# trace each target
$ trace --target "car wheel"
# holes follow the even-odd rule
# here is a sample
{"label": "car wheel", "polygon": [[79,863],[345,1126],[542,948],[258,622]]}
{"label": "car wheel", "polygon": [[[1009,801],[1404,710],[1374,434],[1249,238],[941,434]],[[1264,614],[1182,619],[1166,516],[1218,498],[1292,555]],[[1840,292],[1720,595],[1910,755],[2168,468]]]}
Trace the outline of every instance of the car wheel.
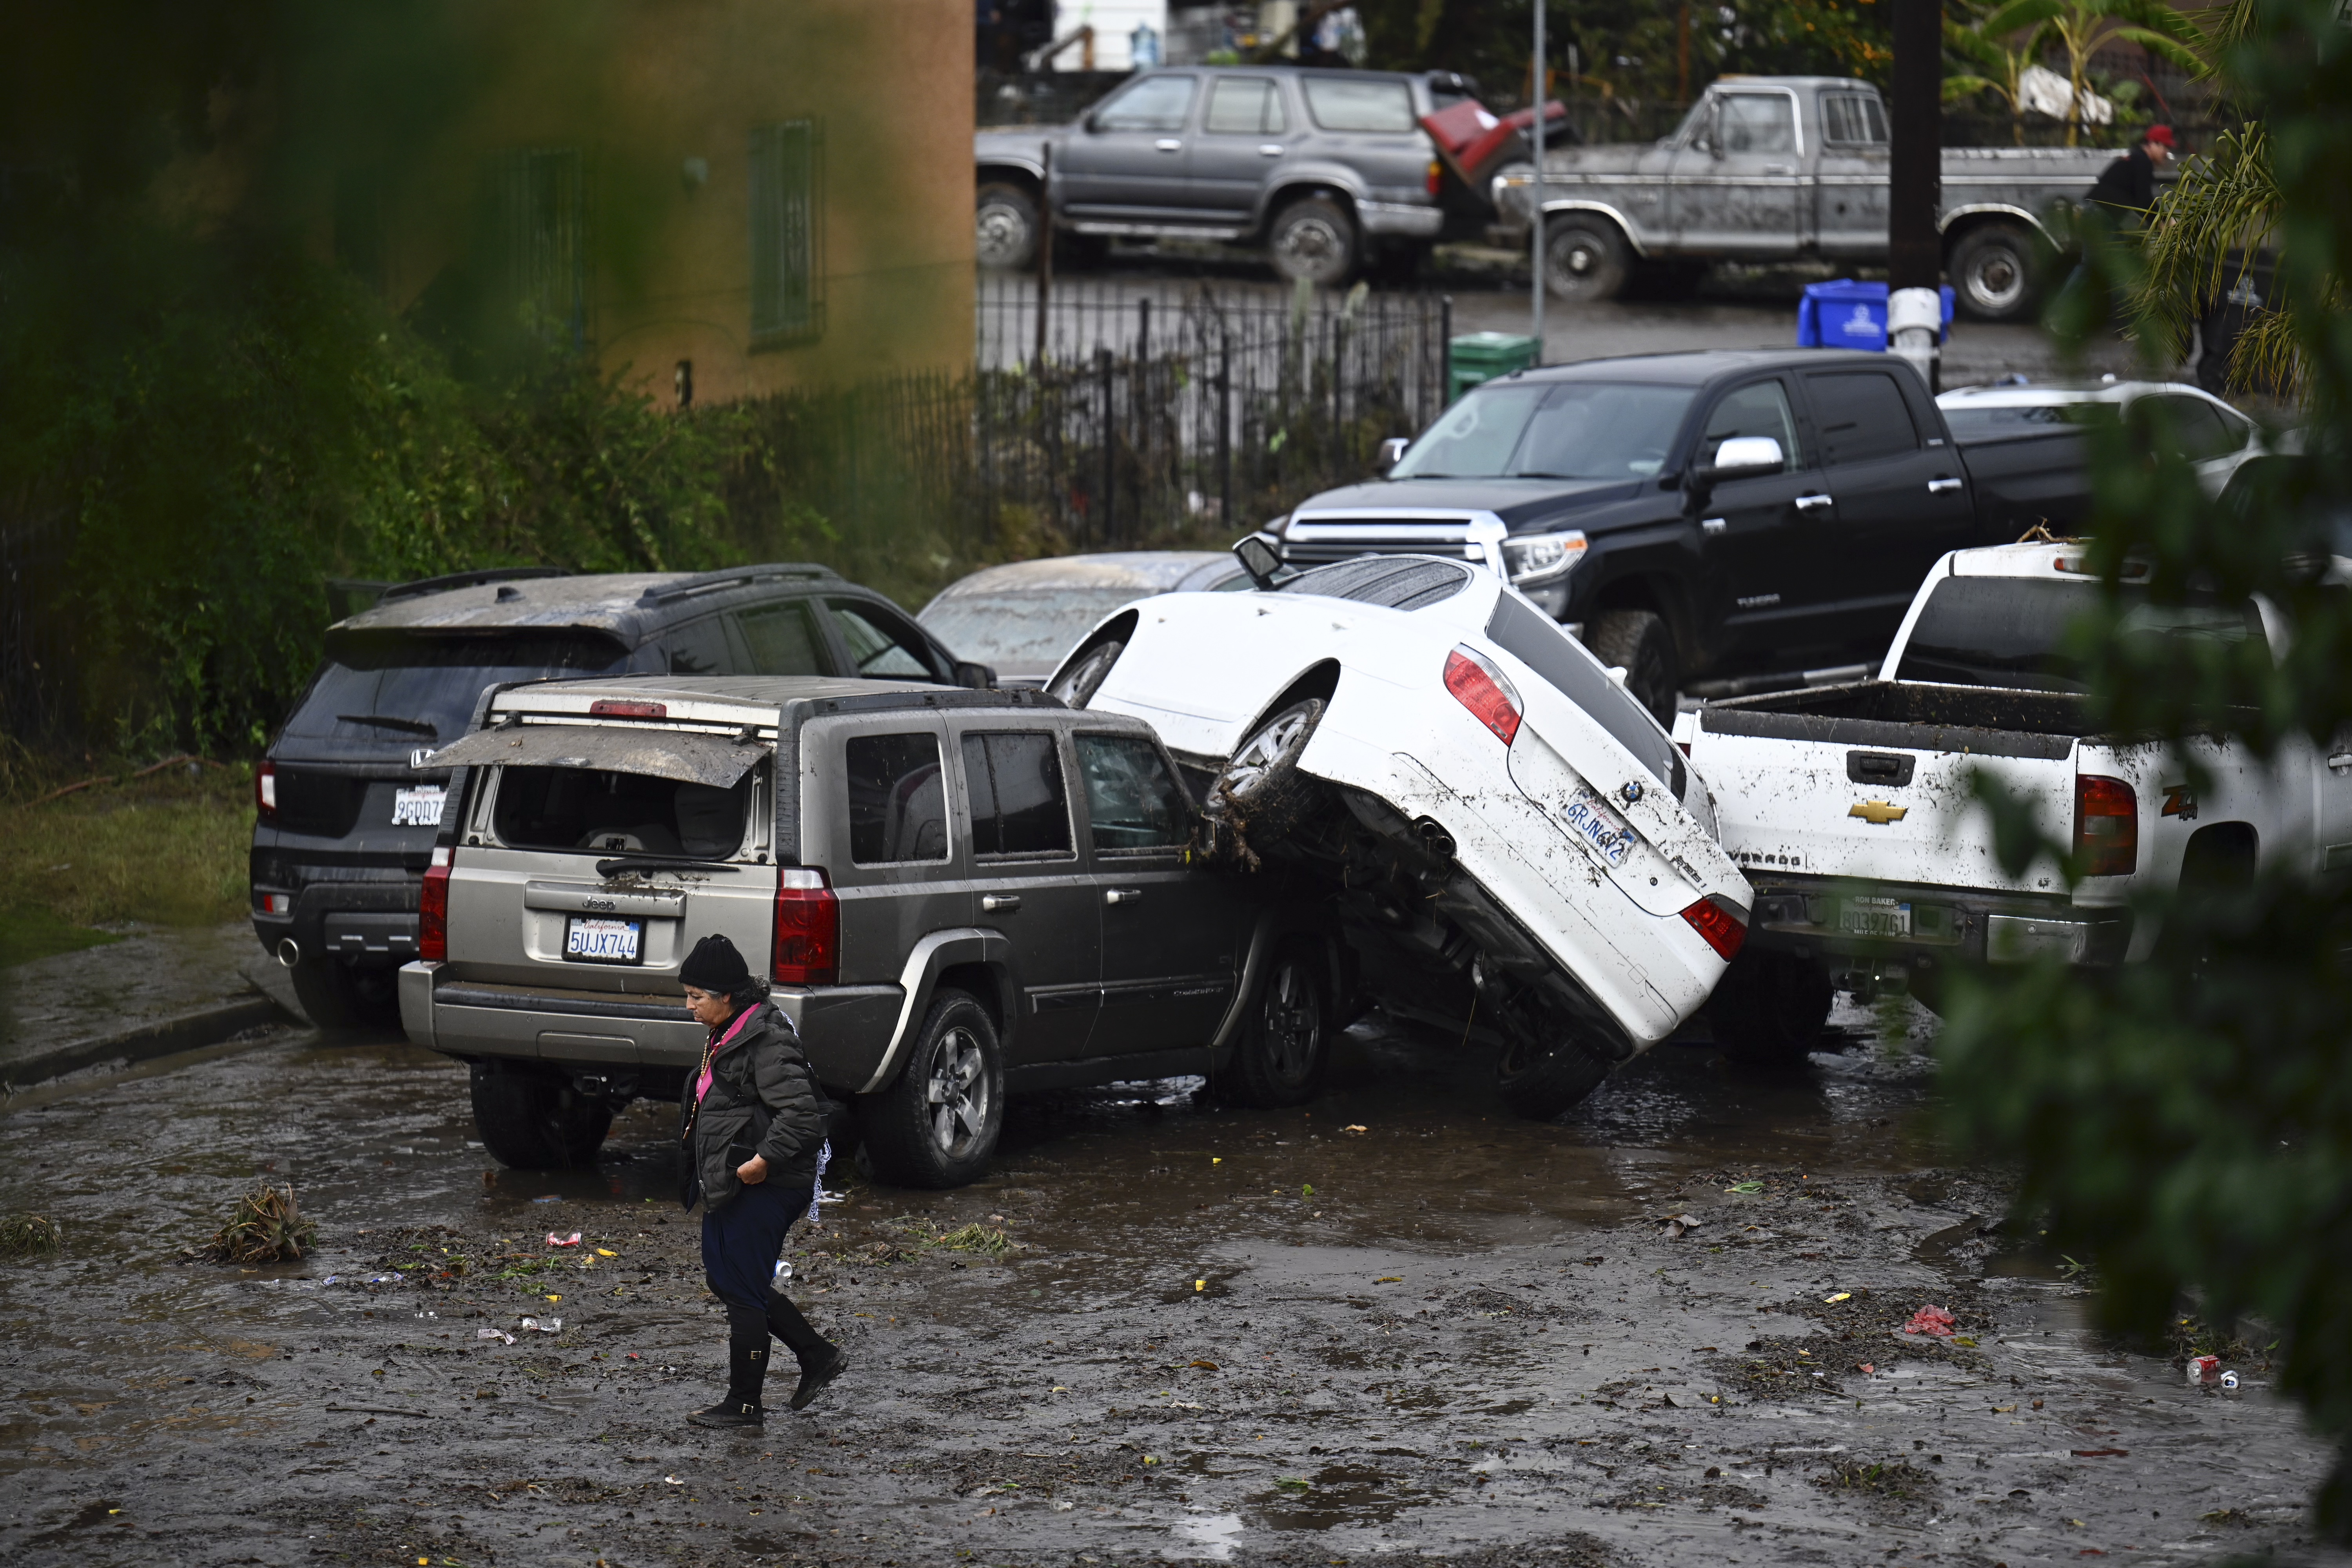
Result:
{"label": "car wheel", "polygon": [[289,978],[303,1013],[322,1031],[338,1032],[397,1028],[400,1022],[396,970],[389,968],[362,969],[329,955],[302,960],[289,971]]}
{"label": "car wheel", "polygon": [[1276,270],[1287,279],[1304,279],[1316,287],[1337,288],[1349,282],[1357,268],[1360,246],[1354,224],[1347,212],[1328,197],[1308,196],[1292,203],[1276,216],[1268,236],[1268,252]]}
{"label": "car wheel", "polygon": [[1037,203],[1028,191],[1011,183],[992,182],[978,186],[976,210],[976,259],[982,268],[1024,271],[1035,264],[1040,224]]}
{"label": "car wheel", "polygon": [[1595,615],[1588,625],[1586,646],[1604,666],[1626,669],[1626,689],[1665,727],[1672,728],[1679,689],[1679,663],[1671,632],[1660,616],[1644,610],[1612,610]]}
{"label": "car wheel", "polygon": [[504,1166],[525,1169],[554,1169],[593,1164],[614,1119],[611,1107],[602,1100],[578,1092],[562,1076],[500,1062],[481,1062],[471,1066],[470,1085],[475,1123],[487,1151]]}
{"label": "car wheel", "polygon": [[1047,685],[1047,692],[1071,709],[1085,709],[1100,688],[1123,651],[1124,641],[1113,640],[1097,645]]}
{"label": "car wheel", "polygon": [[1789,1066],[1801,1063],[1819,1040],[1832,1005],[1835,991],[1827,966],[1817,959],[1750,948],[1741,952],[1727,970],[1707,1006],[1717,1043],[1735,1058],[1759,1066]]}
{"label": "car wheel", "polygon": [[1609,1065],[1570,1037],[1553,1035],[1520,1026],[1509,1027],[1497,1066],[1496,1087],[1507,1106],[1517,1116],[1534,1121],[1550,1121],[1587,1099],[1608,1076]]}
{"label": "car wheel", "polygon": [[1547,291],[1566,303],[1581,304],[1605,302],[1620,297],[1631,268],[1628,249],[1622,234],[1607,220],[1571,213],[1549,221],[1545,247]]}
{"label": "car wheel", "polygon": [[2032,234],[2021,226],[1993,222],[1970,230],[1953,247],[1947,270],[1954,285],[1956,312],[1979,321],[1999,322],[2030,318],[2039,294],[2034,285],[2034,247]]}
{"label": "car wheel", "polygon": [[967,1185],[982,1174],[997,1143],[1003,1121],[1003,1068],[997,1031],[987,1011],[968,993],[946,988],[938,993],[906,1066],[889,1089],[857,1100],[865,1147],[877,1179],[903,1187],[942,1189]]}
{"label": "car wheel", "polygon": [[1251,1003],[1246,1026],[1219,1089],[1223,1097],[1240,1105],[1262,1108],[1293,1107],[1309,1102],[1318,1094],[1329,1058],[1330,1012],[1317,950],[1308,942],[1295,940],[1279,946]]}
{"label": "car wheel", "polygon": [[1319,699],[1308,699],[1288,705],[1261,722],[1232,754],[1211,789],[1208,810],[1246,840],[1264,848],[1280,841],[1296,826],[1304,810],[1310,787],[1297,763],[1318,724],[1326,704]]}

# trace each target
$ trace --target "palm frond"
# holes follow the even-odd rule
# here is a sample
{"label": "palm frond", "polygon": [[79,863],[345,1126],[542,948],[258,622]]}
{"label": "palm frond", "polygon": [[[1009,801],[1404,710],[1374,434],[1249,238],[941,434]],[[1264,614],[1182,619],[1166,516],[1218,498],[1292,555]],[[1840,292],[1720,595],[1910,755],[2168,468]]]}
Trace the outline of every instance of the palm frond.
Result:
{"label": "palm frond", "polygon": [[1985,19],[1981,25],[1981,32],[1990,37],[2003,37],[2030,27],[2039,27],[2058,18],[2067,8],[2064,0],[2011,0]]}
{"label": "palm frond", "polygon": [[[2193,322],[2209,303],[2230,292],[2263,251],[2277,248],[2284,213],[2263,126],[2252,122],[2219,138],[2210,152],[2188,161],[2173,188],[2163,195],[2137,239],[2143,268],[2131,301],[2141,335],[2178,354],[2185,352]],[[2231,374],[2233,384],[2301,389],[2305,380],[2294,315],[2285,310],[2264,310],[2232,354]]]}
{"label": "palm frond", "polygon": [[2204,68],[2205,57],[2198,48],[2168,34],[2136,26],[2124,26],[2101,37],[2102,46],[2120,40],[2137,44],[2152,54],[2159,56],[2193,75]]}
{"label": "palm frond", "polygon": [[2227,374],[2232,389],[2267,391],[2286,402],[2300,403],[2309,395],[2308,370],[2294,317],[2286,310],[2263,310],[2253,311],[2231,351]]}

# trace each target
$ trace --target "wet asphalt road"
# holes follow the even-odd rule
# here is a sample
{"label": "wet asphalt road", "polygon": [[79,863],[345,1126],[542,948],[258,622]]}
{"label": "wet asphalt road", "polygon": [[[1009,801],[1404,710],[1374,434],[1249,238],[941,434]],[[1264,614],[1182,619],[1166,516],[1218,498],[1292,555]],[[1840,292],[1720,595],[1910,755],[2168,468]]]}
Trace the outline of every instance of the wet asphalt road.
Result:
{"label": "wet asphalt road", "polygon": [[[723,1383],[722,1327],[675,1200],[667,1112],[640,1105],[618,1121],[599,1169],[562,1174],[499,1173],[470,1142],[462,1068],[403,1045],[325,1046],[304,1035],[194,1064],[17,1100],[0,1118],[0,1209],[45,1211],[66,1227],[60,1255],[1,1266],[0,1560],[14,1563],[1360,1563],[1391,1554],[1449,1563],[2031,1563],[2103,1554],[2185,1563],[2263,1547],[2305,1562],[2304,1504],[2325,1456],[2254,1372],[2236,1394],[2187,1387],[2168,1363],[2105,1349],[2081,1331],[2079,1293],[1984,1233],[2001,1194],[1937,1152],[1927,1059],[1871,1045],[1851,1012],[1852,1047],[1781,1077],[1743,1073],[1700,1043],[1661,1047],[1558,1125],[1512,1121],[1489,1099],[1486,1062],[1432,1039],[1360,1025],[1311,1113],[1222,1110],[1177,1082],[1017,1101],[994,1176],[958,1194],[879,1192],[850,1177],[821,1232],[795,1231],[796,1295],[854,1362],[817,1406],[747,1439],[682,1425]],[[322,1237],[307,1263],[259,1270],[178,1260],[257,1175],[294,1182]],[[1968,1344],[1904,1340],[1899,1325],[1927,1303],[1951,1310]],[[938,1245],[967,1224],[1003,1229],[1015,1246],[1001,1257]],[[1659,1222],[1685,1213],[1702,1224],[1677,1240]]]}

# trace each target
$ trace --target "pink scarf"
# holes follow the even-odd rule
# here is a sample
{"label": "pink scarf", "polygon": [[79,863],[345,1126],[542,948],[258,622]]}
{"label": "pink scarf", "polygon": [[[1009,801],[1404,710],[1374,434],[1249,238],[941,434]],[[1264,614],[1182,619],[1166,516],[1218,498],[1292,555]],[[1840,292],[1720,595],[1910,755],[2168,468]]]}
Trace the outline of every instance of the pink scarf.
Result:
{"label": "pink scarf", "polygon": [[[746,1006],[740,1010],[735,1018],[710,1053],[711,1062],[730,1045],[748,1022],[755,1007]],[[713,1080],[712,1067],[707,1062],[700,1074],[696,1089],[696,1099],[698,1105],[706,1095]]]}

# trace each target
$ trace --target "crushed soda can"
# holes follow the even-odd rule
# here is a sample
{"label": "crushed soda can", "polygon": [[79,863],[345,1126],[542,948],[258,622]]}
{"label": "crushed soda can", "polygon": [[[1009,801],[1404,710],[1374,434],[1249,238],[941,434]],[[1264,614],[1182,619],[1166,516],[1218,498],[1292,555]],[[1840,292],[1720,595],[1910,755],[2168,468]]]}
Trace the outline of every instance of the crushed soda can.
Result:
{"label": "crushed soda can", "polygon": [[2215,1354],[2189,1357],[2185,1370],[2185,1380],[2192,1385],[2217,1383],[2221,1374],[2220,1358]]}
{"label": "crushed soda can", "polygon": [[772,1283],[775,1288],[780,1289],[788,1284],[793,1278],[793,1266],[789,1259],[780,1259],[775,1266],[772,1277]]}
{"label": "crushed soda can", "polygon": [[2225,1371],[2221,1374],[2220,1384],[2224,1390],[2235,1391],[2240,1385],[2239,1374],[2234,1371]]}

